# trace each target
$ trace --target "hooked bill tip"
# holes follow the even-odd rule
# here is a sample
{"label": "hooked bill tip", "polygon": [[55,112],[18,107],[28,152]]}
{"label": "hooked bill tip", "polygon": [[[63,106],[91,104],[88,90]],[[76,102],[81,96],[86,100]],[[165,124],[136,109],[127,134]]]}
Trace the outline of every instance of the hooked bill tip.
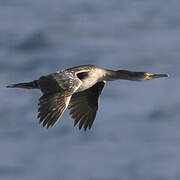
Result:
{"label": "hooked bill tip", "polygon": [[167,74],[157,74],[145,73],[145,78],[144,79],[146,80],[150,80],[158,78],[162,78],[166,77],[166,78],[170,76]]}
{"label": "hooked bill tip", "polygon": [[155,78],[158,77],[156,78],[160,77],[158,78],[165,77],[169,77],[169,74],[155,74],[154,76]]}

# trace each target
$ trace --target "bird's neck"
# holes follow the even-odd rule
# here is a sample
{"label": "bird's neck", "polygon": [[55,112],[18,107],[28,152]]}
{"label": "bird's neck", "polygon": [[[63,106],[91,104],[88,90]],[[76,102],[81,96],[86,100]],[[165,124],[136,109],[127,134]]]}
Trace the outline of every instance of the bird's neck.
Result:
{"label": "bird's neck", "polygon": [[127,80],[136,81],[140,81],[141,79],[140,80],[137,74],[138,72],[131,71],[125,70],[120,70],[116,71],[110,70],[106,70],[105,76],[105,80],[108,81],[119,80],[117,79],[122,80]]}

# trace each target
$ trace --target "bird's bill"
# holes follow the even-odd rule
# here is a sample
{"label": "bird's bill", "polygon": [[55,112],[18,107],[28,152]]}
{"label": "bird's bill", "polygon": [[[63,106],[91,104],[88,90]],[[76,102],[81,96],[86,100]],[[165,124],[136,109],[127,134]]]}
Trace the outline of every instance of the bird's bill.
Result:
{"label": "bird's bill", "polygon": [[157,74],[145,73],[145,76],[144,80],[151,80],[157,78],[169,77],[169,75],[167,74]]}

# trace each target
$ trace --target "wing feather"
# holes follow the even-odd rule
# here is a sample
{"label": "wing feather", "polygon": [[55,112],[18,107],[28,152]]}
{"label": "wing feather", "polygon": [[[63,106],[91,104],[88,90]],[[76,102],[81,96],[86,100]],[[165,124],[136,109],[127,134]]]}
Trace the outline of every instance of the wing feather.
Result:
{"label": "wing feather", "polygon": [[80,130],[83,126],[85,131],[86,130],[88,126],[89,130],[91,128],[95,118],[97,110],[98,110],[98,105],[99,97],[105,85],[105,82],[103,81],[95,84],[95,85],[88,89],[84,91],[73,94],[70,101],[68,108],[69,110],[70,108],[70,114],[72,118],[73,120],[74,118],[74,126],[76,126],[79,122],[79,128]]}
{"label": "wing feather", "polygon": [[46,76],[42,76],[38,81],[39,86],[43,94],[40,98],[39,100],[39,104],[38,113],[39,122],[43,124],[43,128],[45,125],[47,128],[52,127],[56,124],[66,109],[69,103],[71,97],[73,93],[77,92],[76,91],[80,86],[82,82],[75,76],[73,78],[73,74],[71,72],[67,73],[55,73],[51,75]]}
{"label": "wing feather", "polygon": [[[61,95],[60,93],[56,93],[56,94],[49,95],[49,98],[45,100],[48,102],[44,103],[40,103],[43,101],[40,101],[39,108],[39,112],[38,116],[40,119],[40,123],[44,122],[43,123],[43,127],[46,126],[48,127],[46,128],[52,127],[54,126],[57,121],[58,123],[58,121],[67,107],[68,104],[70,100],[71,96],[66,97],[66,96]],[[43,99],[43,96],[40,98]]]}

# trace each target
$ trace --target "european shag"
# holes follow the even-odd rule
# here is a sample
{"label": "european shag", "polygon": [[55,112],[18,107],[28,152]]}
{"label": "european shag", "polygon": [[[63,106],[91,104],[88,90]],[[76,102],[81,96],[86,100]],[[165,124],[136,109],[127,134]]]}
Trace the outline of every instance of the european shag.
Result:
{"label": "european shag", "polygon": [[7,88],[12,88],[39,89],[42,91],[43,95],[40,97],[38,107],[38,114],[39,122],[48,128],[53,127],[58,121],[67,107],[70,111],[70,115],[74,121],[74,127],[79,122],[79,129],[84,128],[85,131],[88,127],[90,129],[93,123],[98,109],[99,99],[101,93],[107,81],[111,81],[120,79],[134,81],[139,81],[155,79],[155,78],[168,77],[168,74],[153,74],[145,72],[137,72],[125,70],[119,70],[117,71],[104,69],[93,65],[82,65],[54,73],[46,76],[42,76],[37,80],[32,81],[24,83],[12,84],[8,85]]}

